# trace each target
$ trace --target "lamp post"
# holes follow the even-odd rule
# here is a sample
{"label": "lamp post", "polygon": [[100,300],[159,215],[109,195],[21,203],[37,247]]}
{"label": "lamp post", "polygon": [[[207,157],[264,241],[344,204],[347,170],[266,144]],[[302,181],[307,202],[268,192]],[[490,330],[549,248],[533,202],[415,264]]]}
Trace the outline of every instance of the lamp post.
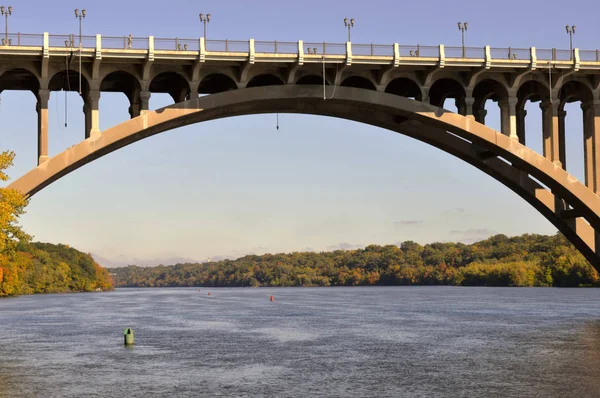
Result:
{"label": "lamp post", "polygon": [[4,5],[0,7],[0,12],[2,16],[5,16],[5,39],[3,44],[5,45],[9,45],[11,44],[8,38],[8,17],[13,14],[12,13],[12,6],[8,6],[6,9]]}
{"label": "lamp post", "polygon": [[462,36],[462,56],[464,59],[466,55],[465,42],[465,31],[469,30],[468,29],[468,22],[464,22],[464,24],[460,22],[458,22],[458,28],[460,32],[461,30]]}
{"label": "lamp post", "polygon": [[351,18],[349,21],[348,18],[344,18],[344,23],[348,30],[348,42],[351,42],[351,28],[355,27],[354,26],[355,20],[354,18]]}
{"label": "lamp post", "polygon": [[576,26],[574,25],[572,26],[566,25],[566,31],[568,35],[569,33],[570,39],[570,59],[572,59],[573,55],[573,46],[572,37],[574,33],[575,35]]}
{"label": "lamp post", "polygon": [[86,10],[82,9],[80,13],[78,9],[74,10],[76,18],[79,20],[79,93],[81,96],[82,92],[82,85],[81,81],[82,77],[82,42],[82,21],[86,16]]}
{"label": "lamp post", "polygon": [[204,37],[206,41],[206,24],[210,22],[211,14],[206,14],[206,16],[202,13],[200,13],[199,16],[201,23],[203,23],[204,27]]}

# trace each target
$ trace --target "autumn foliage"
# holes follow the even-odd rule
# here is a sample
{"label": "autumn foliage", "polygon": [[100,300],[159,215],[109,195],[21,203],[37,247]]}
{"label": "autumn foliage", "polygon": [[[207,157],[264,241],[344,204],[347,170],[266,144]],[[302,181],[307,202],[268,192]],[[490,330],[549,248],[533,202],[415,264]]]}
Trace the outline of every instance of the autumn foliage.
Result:
{"label": "autumn foliage", "polygon": [[252,255],[233,260],[199,264],[179,264],[172,266],[142,267],[133,266],[109,269],[115,276],[116,286],[126,287],[197,286],[342,286],[365,285],[444,285],[485,286],[595,286],[599,284],[599,274],[560,233],[553,236],[535,235],[524,235],[516,237],[497,235],[483,241],[468,245],[460,243],[431,243],[423,246],[409,240],[401,244],[384,246],[370,245],[363,249],[346,251],[340,250],[331,252]]}
{"label": "autumn foliage", "polygon": [[[0,297],[4,296],[24,294],[43,293],[76,292],[98,290],[108,290],[113,288],[112,281],[107,271],[94,262],[90,256],[63,245],[56,245],[40,243],[30,243],[31,237],[25,233],[17,223],[18,219],[25,211],[28,201],[21,193],[15,190],[0,187]],[[0,153],[0,181],[7,181],[8,177],[4,171],[13,164],[14,152],[6,151]]]}

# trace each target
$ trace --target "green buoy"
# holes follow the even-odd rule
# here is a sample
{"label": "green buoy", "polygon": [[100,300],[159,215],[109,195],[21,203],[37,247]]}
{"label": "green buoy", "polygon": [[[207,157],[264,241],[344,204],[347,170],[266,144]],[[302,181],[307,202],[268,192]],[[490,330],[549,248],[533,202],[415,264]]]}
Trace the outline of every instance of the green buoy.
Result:
{"label": "green buoy", "polygon": [[133,345],[134,343],[134,334],[132,329],[130,328],[126,328],[124,331],[124,344],[127,345]]}

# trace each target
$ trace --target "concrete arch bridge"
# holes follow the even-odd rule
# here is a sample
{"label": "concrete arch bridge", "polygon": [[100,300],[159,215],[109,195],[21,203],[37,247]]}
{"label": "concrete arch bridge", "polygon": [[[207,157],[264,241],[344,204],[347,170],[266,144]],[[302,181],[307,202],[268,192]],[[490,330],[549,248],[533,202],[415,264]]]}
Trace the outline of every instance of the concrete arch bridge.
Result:
{"label": "concrete arch bridge", "polygon": [[[31,196],[56,180],[99,157],[144,138],[182,126],[225,117],[263,113],[296,113],[324,115],[352,120],[388,129],[420,140],[454,155],[483,171],[508,187],[528,202],[558,228],[596,268],[600,270],[600,61],[576,49],[565,53],[560,50],[508,49],[508,54],[493,58],[507,49],[475,48],[416,47],[408,51],[397,44],[387,46],[323,43],[311,48],[311,43],[245,42],[226,42],[224,51],[207,51],[208,42],[200,38],[196,49],[176,43],[176,49],[155,49],[155,43],[161,39],[147,38],[147,49],[136,49],[124,37],[125,48],[103,48],[103,38],[98,34],[91,45],[75,51],[83,59],[81,72],[72,61],[73,48],[52,46],[52,36],[45,33],[41,45],[0,46],[0,90],[30,90],[36,95],[38,115],[38,166],[8,186]],[[81,142],[53,157],[48,157],[48,106],[50,90],[78,90],[80,77],[85,119],[85,130]],[[565,171],[565,104],[577,101],[582,103],[585,180],[581,182]],[[99,99],[102,92],[123,92],[130,101],[130,120],[101,132],[99,128]],[[539,154],[527,147],[525,140],[526,101],[540,102],[542,111],[543,153]],[[501,117],[501,131],[497,132],[485,126],[487,100],[498,101]],[[151,93],[167,93],[174,99],[174,105],[154,111],[149,110],[148,104]],[[455,101],[458,113],[447,112],[442,107],[447,98]]]}

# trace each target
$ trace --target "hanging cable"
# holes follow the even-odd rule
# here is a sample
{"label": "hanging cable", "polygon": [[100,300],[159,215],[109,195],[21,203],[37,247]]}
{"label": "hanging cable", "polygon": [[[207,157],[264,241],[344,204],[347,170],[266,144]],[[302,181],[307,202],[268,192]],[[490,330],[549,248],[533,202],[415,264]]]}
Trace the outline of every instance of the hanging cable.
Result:
{"label": "hanging cable", "polygon": [[71,48],[70,55],[70,56],[65,58],[66,66],[66,82],[67,90],[65,90],[65,129],[68,125],[68,100],[67,91],[71,90],[70,84],[69,71],[69,67],[73,57],[73,51]]}
{"label": "hanging cable", "polygon": [[279,113],[277,113],[277,122],[276,127],[278,131],[279,129]]}
{"label": "hanging cable", "polygon": [[326,100],[326,77],[325,60],[325,56],[324,54],[322,59],[323,73],[323,99]]}

